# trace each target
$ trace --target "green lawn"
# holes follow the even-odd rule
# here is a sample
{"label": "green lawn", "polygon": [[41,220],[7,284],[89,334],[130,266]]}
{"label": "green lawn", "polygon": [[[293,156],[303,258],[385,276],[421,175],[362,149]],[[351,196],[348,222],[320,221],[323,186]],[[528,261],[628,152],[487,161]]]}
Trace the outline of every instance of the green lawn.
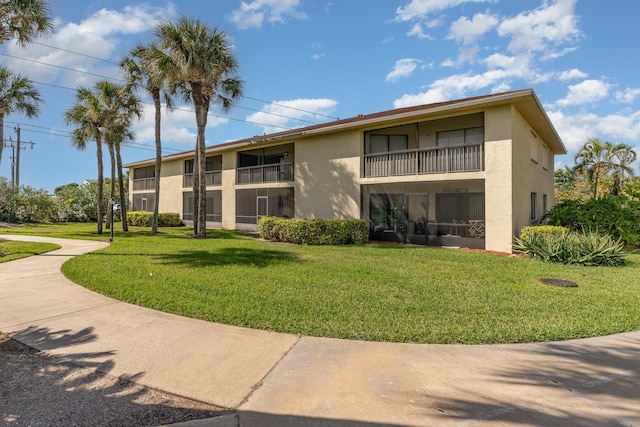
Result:
{"label": "green lawn", "polygon": [[58,249],[61,247],[55,244],[47,243],[24,242],[16,241],[9,241],[0,238],[0,263],[8,262],[14,260],[40,254]]}
{"label": "green lawn", "polygon": [[[162,229],[164,234],[152,236],[138,228],[127,235],[117,232],[114,243],[106,249],[69,260],[63,267],[64,274],[74,281],[104,294],[136,304],[186,316],[241,326],[305,335],[381,341],[431,343],[498,343],[544,341],[594,336],[640,329],[640,255],[631,255],[626,267],[588,267],[548,264],[527,259],[459,250],[379,244],[344,247],[294,246],[261,241],[247,234],[224,231],[210,232],[210,239],[199,240],[189,237],[190,229]],[[107,239],[109,235],[93,236],[95,225],[69,226],[34,227],[20,232],[58,236]],[[559,278],[577,282],[578,288],[564,288],[539,284],[539,278]]]}

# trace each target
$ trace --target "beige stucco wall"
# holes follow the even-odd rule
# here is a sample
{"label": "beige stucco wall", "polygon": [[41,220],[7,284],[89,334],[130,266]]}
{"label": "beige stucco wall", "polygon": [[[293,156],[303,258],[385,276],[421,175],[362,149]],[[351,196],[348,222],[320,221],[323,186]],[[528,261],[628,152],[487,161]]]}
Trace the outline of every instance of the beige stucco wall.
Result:
{"label": "beige stucco wall", "polygon": [[238,156],[236,152],[225,152],[222,156],[222,175],[221,179],[222,201],[222,229],[236,229],[236,199],[235,192],[236,174],[237,160]]}
{"label": "beige stucco wall", "polygon": [[297,218],[351,219],[360,217],[360,160],[363,148],[363,133],[359,130],[305,139],[296,143],[295,150],[295,209]]}
{"label": "beige stucco wall", "polygon": [[485,249],[506,252],[512,252],[513,206],[512,178],[513,174],[512,158],[513,158],[512,140],[511,106],[505,106],[486,110],[485,115],[485,224],[486,230]]}
{"label": "beige stucco wall", "polygon": [[161,172],[161,178],[160,183],[161,191],[159,207],[159,212],[174,212],[182,215],[182,189],[184,165],[184,161],[172,161],[170,162],[163,162]]}
{"label": "beige stucco wall", "polygon": [[[547,195],[547,210],[553,205],[554,194],[553,177],[553,156],[550,150],[546,148],[547,144],[531,127],[515,107],[512,114],[514,141],[514,151],[518,154],[514,157],[513,192],[513,234],[518,235],[522,227],[539,222],[543,215],[543,196]],[[531,220],[531,195],[534,191],[537,195],[536,218]]]}

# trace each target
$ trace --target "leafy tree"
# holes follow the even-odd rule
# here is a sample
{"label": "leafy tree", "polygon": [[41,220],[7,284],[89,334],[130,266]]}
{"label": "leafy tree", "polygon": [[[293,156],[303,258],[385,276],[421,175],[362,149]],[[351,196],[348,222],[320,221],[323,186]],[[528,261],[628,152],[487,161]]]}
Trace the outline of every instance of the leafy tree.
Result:
{"label": "leafy tree", "polygon": [[242,95],[242,81],[237,78],[237,62],[232,51],[232,45],[226,33],[216,27],[212,28],[198,21],[181,17],[176,23],[169,21],[156,26],[155,31],[159,47],[170,59],[170,64],[167,68],[169,82],[184,82],[186,88],[181,92],[186,102],[192,101],[195,109],[197,129],[197,137],[194,161],[194,235],[198,238],[206,238],[206,183],[205,132],[209,108],[212,103],[220,105],[223,110],[229,110],[234,102]]}
{"label": "leafy tree", "polygon": [[0,2],[0,44],[4,40],[15,39],[19,45],[24,46],[29,43],[32,39],[39,35],[49,35],[53,28],[53,23],[47,3],[40,0],[4,0]]}
{"label": "leafy tree", "polygon": [[156,150],[155,165],[155,185],[154,190],[155,198],[152,222],[152,234],[157,234],[160,196],[160,182],[162,158],[161,139],[161,101],[163,100],[167,109],[172,110],[174,105],[172,96],[175,92],[175,82],[168,82],[169,69],[172,65],[169,57],[154,44],[147,45],[149,46],[139,45],[130,50],[129,55],[121,63],[121,67],[125,73],[129,84],[136,88],[144,88],[153,99],[155,111],[155,146]]}
{"label": "leafy tree", "polygon": [[14,112],[20,112],[29,118],[36,117],[39,113],[39,104],[42,100],[39,92],[28,78],[20,74],[15,74],[4,67],[0,67],[0,164],[2,159],[4,135],[4,117]]}

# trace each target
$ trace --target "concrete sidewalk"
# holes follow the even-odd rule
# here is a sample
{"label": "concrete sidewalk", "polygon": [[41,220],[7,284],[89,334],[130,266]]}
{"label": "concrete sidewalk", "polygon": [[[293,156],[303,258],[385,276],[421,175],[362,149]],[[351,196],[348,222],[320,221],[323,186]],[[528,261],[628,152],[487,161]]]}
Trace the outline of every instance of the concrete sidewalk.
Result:
{"label": "concrete sidewalk", "polygon": [[106,243],[45,238],[1,235],[7,239],[50,241],[63,246],[60,250],[0,265],[0,329],[23,343],[82,365],[168,392],[235,410],[236,415],[196,422],[189,425],[242,426],[358,426],[372,425],[445,426],[449,425],[640,426],[640,332],[566,342],[512,345],[425,345],[378,343],[305,337],[253,330],[189,319],[131,305],[96,294],[68,281],[60,272],[60,265],[70,257],[105,247]]}

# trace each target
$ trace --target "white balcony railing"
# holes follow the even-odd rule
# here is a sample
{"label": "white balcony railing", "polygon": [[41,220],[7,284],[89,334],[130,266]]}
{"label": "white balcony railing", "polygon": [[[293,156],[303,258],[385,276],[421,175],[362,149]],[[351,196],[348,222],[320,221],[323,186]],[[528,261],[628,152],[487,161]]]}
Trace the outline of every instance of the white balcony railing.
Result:
{"label": "white balcony railing", "polygon": [[383,153],[365,154],[365,177],[375,177],[398,176],[420,174],[449,173],[476,171],[484,170],[484,144],[477,144],[434,148],[406,150]]}
{"label": "white balcony railing", "polygon": [[240,184],[265,183],[282,182],[293,182],[293,162],[283,163],[237,168],[237,183]]}

